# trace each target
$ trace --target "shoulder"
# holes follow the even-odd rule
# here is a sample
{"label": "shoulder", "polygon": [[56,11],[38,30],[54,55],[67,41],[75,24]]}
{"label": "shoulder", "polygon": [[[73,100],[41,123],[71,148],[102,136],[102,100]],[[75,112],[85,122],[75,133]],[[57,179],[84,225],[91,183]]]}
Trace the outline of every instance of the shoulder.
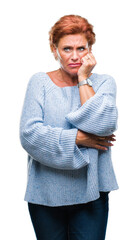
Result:
{"label": "shoulder", "polygon": [[103,74],[93,73],[93,75],[91,75],[91,80],[95,86],[96,88],[97,89],[102,86],[105,85],[103,86],[108,86],[110,88],[115,88],[116,90],[116,84],[115,80],[111,75],[107,74]]}
{"label": "shoulder", "polygon": [[107,81],[110,82],[108,81],[115,82],[115,80],[111,75],[107,74],[103,74],[93,73],[93,78],[94,80],[102,83],[106,81]]}
{"label": "shoulder", "polygon": [[107,74],[101,74],[93,73],[93,75],[91,75],[91,79],[93,86],[93,87],[95,91],[96,92],[101,94],[102,92],[102,94],[107,93],[111,93],[116,94],[116,84],[115,80],[111,75]]}
{"label": "shoulder", "polygon": [[46,73],[44,72],[36,72],[38,73],[34,73],[30,78],[28,83],[29,85],[42,84],[46,77]]}
{"label": "shoulder", "polygon": [[44,92],[46,93],[44,94],[50,94],[48,93],[55,90],[55,85],[53,84],[52,83],[49,77],[46,72],[36,72],[38,73],[34,73],[30,78],[28,83],[28,87],[26,87],[30,90],[28,91],[32,91],[36,93],[36,94],[43,91]]}
{"label": "shoulder", "polygon": [[36,93],[34,94],[38,94],[39,91],[40,93],[43,89],[45,78],[45,73],[43,72],[36,72],[38,73],[34,73],[30,78],[27,85],[27,92],[32,93],[30,94]]}

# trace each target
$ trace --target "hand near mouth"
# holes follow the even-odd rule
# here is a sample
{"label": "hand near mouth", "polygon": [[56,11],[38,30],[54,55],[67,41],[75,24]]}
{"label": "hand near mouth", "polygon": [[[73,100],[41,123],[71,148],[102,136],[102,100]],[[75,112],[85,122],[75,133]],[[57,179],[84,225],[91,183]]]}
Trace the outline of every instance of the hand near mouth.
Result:
{"label": "hand near mouth", "polygon": [[81,60],[82,64],[78,71],[78,77],[79,81],[81,81],[88,78],[91,72],[97,63],[93,54],[91,53],[89,53],[85,55]]}

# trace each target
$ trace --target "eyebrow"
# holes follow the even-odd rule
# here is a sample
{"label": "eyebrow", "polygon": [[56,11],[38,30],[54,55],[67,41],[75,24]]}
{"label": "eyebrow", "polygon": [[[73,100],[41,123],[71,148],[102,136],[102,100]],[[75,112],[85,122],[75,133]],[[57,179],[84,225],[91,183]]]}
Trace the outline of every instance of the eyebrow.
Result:
{"label": "eyebrow", "polygon": [[[64,46],[62,47],[64,48],[74,48],[72,46],[66,45]],[[86,45],[81,45],[76,48],[82,48],[80,47],[86,48]]]}

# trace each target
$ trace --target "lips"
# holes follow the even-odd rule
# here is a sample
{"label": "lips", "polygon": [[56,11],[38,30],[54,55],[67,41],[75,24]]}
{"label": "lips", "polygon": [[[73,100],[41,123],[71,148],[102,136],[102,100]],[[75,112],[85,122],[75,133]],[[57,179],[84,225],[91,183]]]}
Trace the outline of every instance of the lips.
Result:
{"label": "lips", "polygon": [[81,66],[81,63],[72,63],[68,65],[71,67],[77,67]]}

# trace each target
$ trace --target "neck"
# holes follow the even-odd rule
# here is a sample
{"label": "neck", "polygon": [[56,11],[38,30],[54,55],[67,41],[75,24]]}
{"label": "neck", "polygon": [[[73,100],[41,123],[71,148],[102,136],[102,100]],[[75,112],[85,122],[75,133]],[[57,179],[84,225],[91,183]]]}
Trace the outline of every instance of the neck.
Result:
{"label": "neck", "polygon": [[78,75],[77,74],[75,75],[71,75],[68,73],[64,71],[65,70],[61,68],[57,71],[59,71],[59,75],[61,76],[60,80],[61,78],[63,82],[65,82],[70,85],[71,84],[77,84],[78,82]]}

